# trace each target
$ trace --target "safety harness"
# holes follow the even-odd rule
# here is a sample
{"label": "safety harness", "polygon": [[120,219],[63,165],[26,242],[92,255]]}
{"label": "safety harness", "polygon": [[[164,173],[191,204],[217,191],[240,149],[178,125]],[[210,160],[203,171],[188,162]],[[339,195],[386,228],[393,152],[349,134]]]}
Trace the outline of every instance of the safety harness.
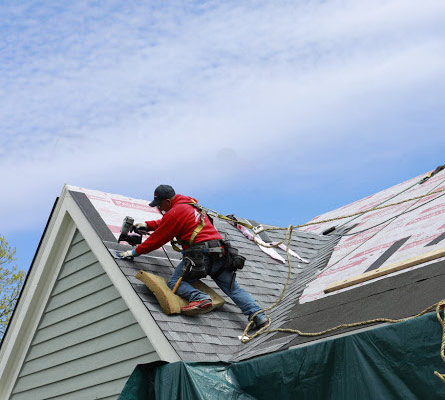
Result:
{"label": "safety harness", "polygon": [[[237,249],[232,247],[229,241],[219,240],[210,240],[194,244],[195,238],[205,226],[205,220],[206,210],[201,206],[195,202],[179,203],[190,205],[200,212],[201,223],[193,231],[189,241],[171,241],[172,247],[183,254],[184,266],[183,275],[184,279],[198,279],[206,276],[210,268],[209,261],[205,259],[204,254],[221,257],[226,256],[227,259],[224,265],[217,271],[212,273],[211,276],[214,280],[225,270],[229,270],[232,274],[231,290],[232,290],[236,275],[236,271],[243,268],[246,259],[238,253]],[[187,249],[181,250],[177,244],[189,246]],[[209,220],[213,223],[212,219],[208,216]]]}
{"label": "safety harness", "polygon": [[[184,251],[179,248],[178,244],[184,245],[192,247],[194,243],[196,237],[201,231],[205,225],[205,212],[204,208],[195,202],[187,202],[178,204],[185,204],[190,205],[199,211],[200,215],[200,223],[193,231],[190,237],[189,241],[175,240],[171,241],[172,248],[176,251],[184,253]],[[218,252],[216,251],[210,251],[210,248],[208,248],[209,251],[204,252]],[[223,250],[218,251],[223,253]],[[213,242],[212,240],[208,242]],[[211,221],[210,217],[209,218]]]}

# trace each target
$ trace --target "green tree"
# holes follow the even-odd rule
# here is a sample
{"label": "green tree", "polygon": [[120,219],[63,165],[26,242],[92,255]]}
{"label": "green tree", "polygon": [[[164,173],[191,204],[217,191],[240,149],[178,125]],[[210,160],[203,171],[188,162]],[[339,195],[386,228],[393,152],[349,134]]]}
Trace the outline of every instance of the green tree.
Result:
{"label": "green tree", "polygon": [[24,280],[24,271],[18,270],[16,265],[14,265],[16,249],[10,247],[4,236],[0,235],[0,339],[3,337],[20,293]]}

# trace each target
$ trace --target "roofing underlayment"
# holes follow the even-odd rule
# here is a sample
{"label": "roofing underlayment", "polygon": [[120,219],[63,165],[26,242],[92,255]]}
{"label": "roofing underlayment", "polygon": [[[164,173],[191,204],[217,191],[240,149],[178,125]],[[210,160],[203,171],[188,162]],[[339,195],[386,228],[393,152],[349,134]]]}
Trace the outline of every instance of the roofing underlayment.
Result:
{"label": "roofing underlayment", "polygon": [[[445,192],[439,192],[445,188],[445,170],[420,184],[423,176],[417,177],[348,205],[314,218],[311,222],[352,214],[376,207],[396,203],[400,204],[364,214],[360,216],[301,228],[307,232],[320,233],[332,225],[349,224],[355,224],[354,228],[341,238],[335,249],[327,267],[305,290],[300,298],[301,303],[325,297],[323,290],[332,283],[337,282],[379,267],[388,261],[392,263],[408,259],[414,256],[419,256],[445,246],[445,221],[443,217],[445,210]],[[413,198],[413,201],[401,202]],[[429,196],[428,193],[438,192]],[[330,235],[336,235],[335,231]],[[423,265],[411,268],[419,268]]]}
{"label": "roofing underlayment", "polygon": [[[388,264],[424,254],[445,246],[445,224],[442,215],[445,211],[445,192],[433,193],[445,189],[445,172],[441,172],[420,184],[422,177],[418,177],[331,212],[314,218],[311,223],[368,210],[381,205],[400,204],[348,218],[304,227],[293,232],[290,249],[310,262],[304,263],[295,255],[291,257],[293,273],[283,302],[269,312],[273,321],[271,328],[288,328],[306,331],[319,331],[341,324],[381,317],[400,318],[415,314],[442,298],[441,288],[445,280],[442,258],[421,264],[390,275],[327,294],[323,291],[331,284]],[[237,307],[221,292],[210,278],[204,279],[205,283],[222,295],[227,301],[221,309],[195,317],[163,314],[154,295],[135,276],[140,269],[168,278],[174,270],[162,249],[146,255],[136,258],[133,262],[116,259],[117,264],[181,358],[187,361],[242,360],[284,349],[315,339],[294,334],[274,332],[260,336],[247,344],[241,344],[240,338],[247,321]],[[275,248],[276,256],[267,254],[244,233],[227,222],[215,219],[215,225],[222,235],[228,237],[247,259],[246,266],[238,275],[237,280],[264,308],[272,305],[280,294],[287,277],[288,269],[285,250]],[[125,244],[118,244],[116,240],[124,217],[128,215],[139,221],[161,218],[160,212],[148,206],[148,202],[69,186],[69,190],[111,253],[130,248]],[[279,242],[286,231],[265,231],[260,236],[266,242]],[[180,255],[168,245],[164,247],[175,265],[179,262]],[[321,233],[333,225],[337,228],[326,236]]]}

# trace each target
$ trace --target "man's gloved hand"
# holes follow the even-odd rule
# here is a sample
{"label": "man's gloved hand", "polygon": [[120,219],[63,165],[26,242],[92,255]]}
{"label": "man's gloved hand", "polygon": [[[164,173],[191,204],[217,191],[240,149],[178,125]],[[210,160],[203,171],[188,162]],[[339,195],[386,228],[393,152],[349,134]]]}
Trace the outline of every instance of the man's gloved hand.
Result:
{"label": "man's gloved hand", "polygon": [[134,249],[123,252],[116,252],[116,256],[122,259],[132,259],[133,257],[137,257],[138,255]]}
{"label": "man's gloved hand", "polygon": [[148,227],[146,223],[144,222],[140,223],[138,223],[133,225],[133,231],[138,232],[139,230],[147,232],[148,231]]}

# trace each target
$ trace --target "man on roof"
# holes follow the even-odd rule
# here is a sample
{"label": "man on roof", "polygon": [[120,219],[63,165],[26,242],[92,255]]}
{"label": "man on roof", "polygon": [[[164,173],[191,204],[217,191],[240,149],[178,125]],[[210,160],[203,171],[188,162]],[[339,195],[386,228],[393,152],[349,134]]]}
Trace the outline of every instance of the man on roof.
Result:
{"label": "man on roof", "polygon": [[[204,309],[213,306],[209,295],[194,288],[190,283],[209,274],[225,294],[229,296],[247,317],[249,320],[261,309],[249,293],[239,286],[234,279],[233,269],[228,260],[227,249],[222,241],[222,237],[213,225],[205,212],[193,205],[197,203],[196,199],[176,193],[170,185],[159,185],[154,192],[154,200],[150,203],[150,207],[157,207],[163,215],[162,219],[135,224],[135,228],[153,232],[145,241],[133,249],[117,254],[120,258],[136,257],[150,252],[159,248],[176,237],[182,246],[184,256],[167,283],[170,289],[174,288],[176,283],[183,274],[185,265],[187,272],[177,289],[176,294],[184,298],[190,303],[180,309],[185,312],[198,309]],[[255,326],[261,328],[267,325],[268,318],[264,313],[260,313],[254,317]]]}

